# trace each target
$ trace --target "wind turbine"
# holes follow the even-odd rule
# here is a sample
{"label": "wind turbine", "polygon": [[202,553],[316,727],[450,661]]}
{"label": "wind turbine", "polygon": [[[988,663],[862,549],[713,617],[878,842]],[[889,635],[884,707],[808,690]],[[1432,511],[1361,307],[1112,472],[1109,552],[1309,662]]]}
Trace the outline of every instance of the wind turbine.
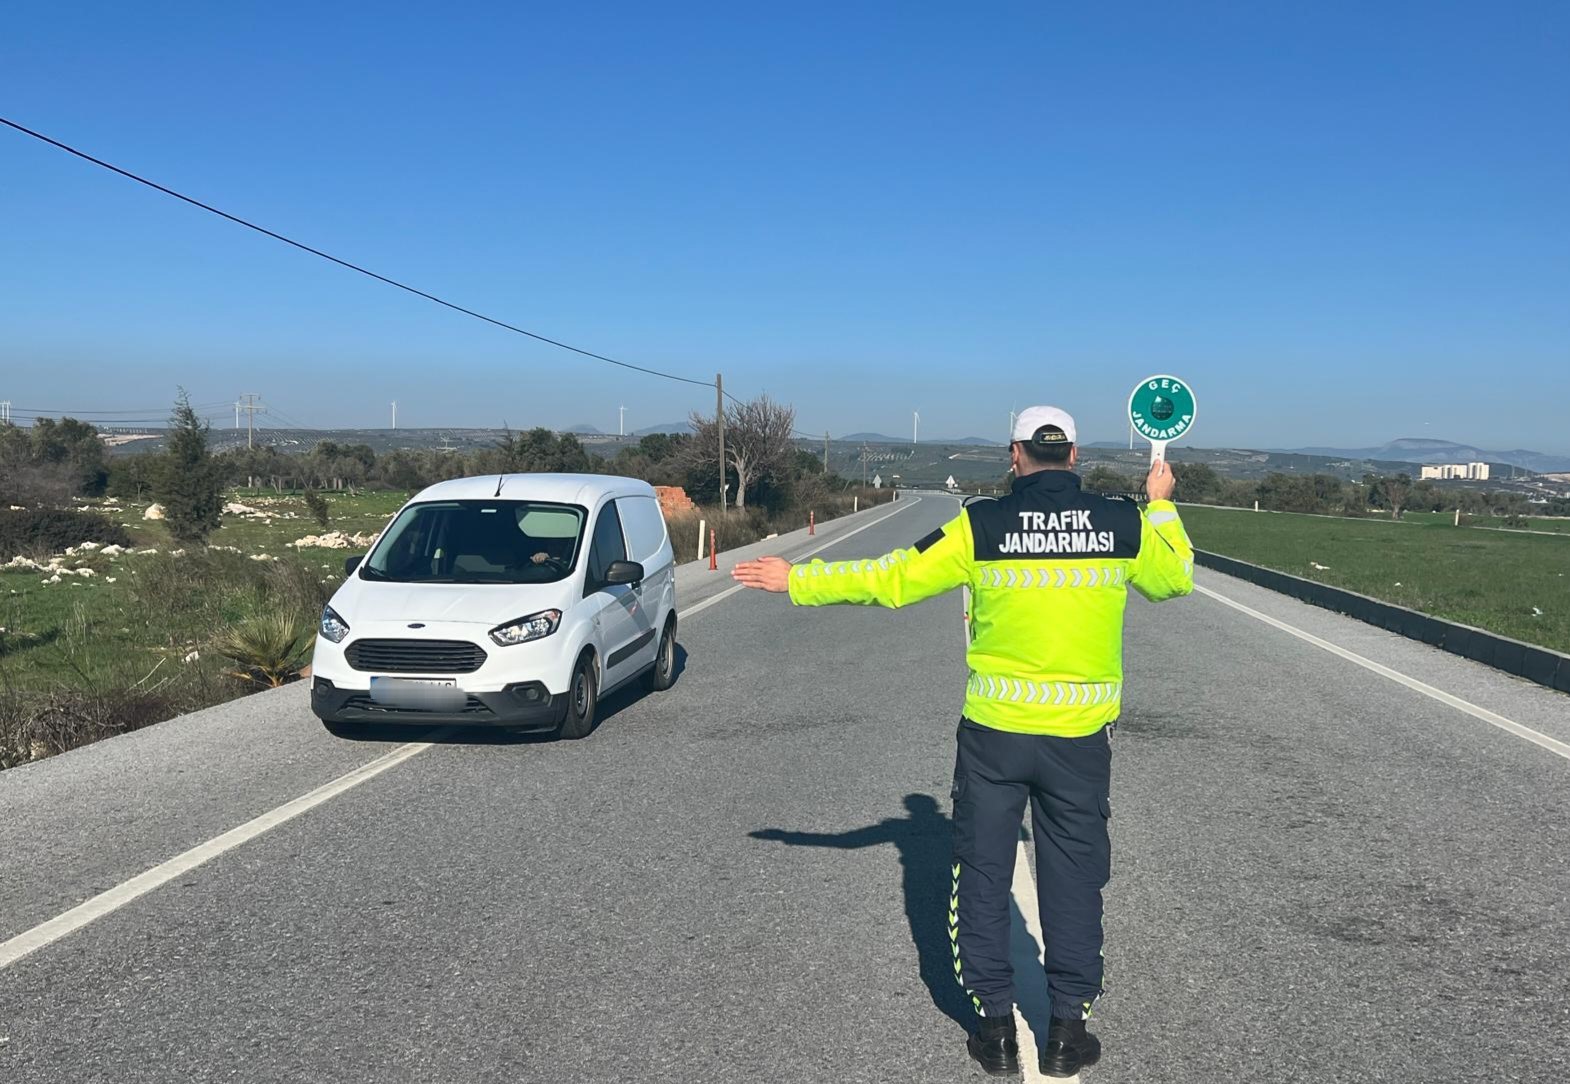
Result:
{"label": "wind turbine", "polygon": [[919,426],[919,412],[913,412],[913,445],[918,444]]}
{"label": "wind turbine", "polygon": [[625,406],[619,406],[619,436],[625,436]]}

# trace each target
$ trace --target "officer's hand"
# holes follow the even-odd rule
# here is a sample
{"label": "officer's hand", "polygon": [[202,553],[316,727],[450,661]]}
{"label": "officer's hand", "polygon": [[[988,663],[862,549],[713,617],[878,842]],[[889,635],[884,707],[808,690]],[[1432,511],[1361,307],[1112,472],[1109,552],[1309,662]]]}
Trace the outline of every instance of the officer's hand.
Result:
{"label": "officer's hand", "polygon": [[788,591],[788,580],[792,567],[791,563],[782,558],[770,556],[739,563],[733,569],[733,578],[746,587],[779,593]]}
{"label": "officer's hand", "polygon": [[1146,492],[1150,500],[1171,500],[1175,487],[1175,479],[1170,465],[1163,459],[1157,459],[1152,466],[1146,480]]}

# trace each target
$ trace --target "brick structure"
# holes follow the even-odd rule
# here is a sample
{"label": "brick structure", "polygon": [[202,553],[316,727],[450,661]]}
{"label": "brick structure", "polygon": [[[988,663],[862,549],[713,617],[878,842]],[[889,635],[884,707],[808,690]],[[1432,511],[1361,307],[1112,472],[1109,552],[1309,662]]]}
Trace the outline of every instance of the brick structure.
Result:
{"label": "brick structure", "polygon": [[685,512],[693,511],[695,507],[694,503],[687,495],[682,487],[668,486],[654,486],[655,492],[663,514],[668,517]]}

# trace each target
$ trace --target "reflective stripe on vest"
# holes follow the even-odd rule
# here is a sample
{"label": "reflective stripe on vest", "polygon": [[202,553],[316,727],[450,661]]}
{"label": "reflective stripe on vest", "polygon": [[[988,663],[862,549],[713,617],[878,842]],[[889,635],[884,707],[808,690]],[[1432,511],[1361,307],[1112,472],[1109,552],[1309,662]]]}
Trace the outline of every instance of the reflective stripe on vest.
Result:
{"label": "reflective stripe on vest", "polygon": [[1125,582],[1126,572],[1124,566],[1110,566],[1083,568],[1042,565],[1034,568],[1010,568],[982,567],[978,573],[979,586],[1015,588],[1113,587],[1120,586]]}
{"label": "reflective stripe on vest", "polygon": [[1120,701],[1122,685],[1118,682],[1093,683],[1047,682],[1041,683],[981,674],[972,672],[967,687],[969,694],[980,698],[1010,702],[1054,706],[1091,706]]}

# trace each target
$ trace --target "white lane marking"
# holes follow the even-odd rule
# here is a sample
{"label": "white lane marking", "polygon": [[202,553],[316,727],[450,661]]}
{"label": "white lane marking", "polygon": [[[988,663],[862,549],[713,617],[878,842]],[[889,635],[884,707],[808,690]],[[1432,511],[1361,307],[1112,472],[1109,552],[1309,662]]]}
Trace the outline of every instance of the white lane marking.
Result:
{"label": "white lane marking", "polygon": [[1240,603],[1206,587],[1196,585],[1195,590],[1230,607],[1357,665],[1532,743],[1570,761],[1570,745],[1407,675]]}
{"label": "white lane marking", "polygon": [[313,790],[193,848],[87,900],[65,912],[7,940],[0,944],[0,970],[30,954],[64,937],[228,851],[320,805],[432,747],[432,743],[410,743],[401,746]]}
{"label": "white lane marking", "polygon": [[[1039,917],[1038,890],[1032,875],[1025,840],[1021,837],[1017,845],[1013,893],[1016,911],[1021,918],[1033,950],[1046,945]],[[1039,1051],[1045,1036],[1039,1038],[1017,1003],[1014,1011],[1019,1042],[1022,1076],[1025,1081],[1042,1081],[1046,1079],[1039,1070]],[[1025,956],[1020,952],[1011,962],[1014,968],[1016,991],[1023,991],[1025,982],[1044,983],[1043,962],[1038,956]],[[1011,943],[1017,945],[1022,941],[1017,935],[1011,937]],[[1079,1079],[1077,1074],[1070,1078],[1055,1078],[1073,1082]],[[1050,1000],[1044,1010],[1050,1016]],[[1038,1013],[1042,1008],[1033,1006]]]}
{"label": "white lane marking", "polygon": [[[820,552],[878,524],[921,502],[923,498],[915,497],[910,499],[909,503],[901,502],[901,506],[883,515],[844,534],[828,540],[793,559],[793,563],[812,557]],[[684,619],[705,609],[747,588],[742,584],[736,584],[715,595],[679,612],[678,616]]]}

